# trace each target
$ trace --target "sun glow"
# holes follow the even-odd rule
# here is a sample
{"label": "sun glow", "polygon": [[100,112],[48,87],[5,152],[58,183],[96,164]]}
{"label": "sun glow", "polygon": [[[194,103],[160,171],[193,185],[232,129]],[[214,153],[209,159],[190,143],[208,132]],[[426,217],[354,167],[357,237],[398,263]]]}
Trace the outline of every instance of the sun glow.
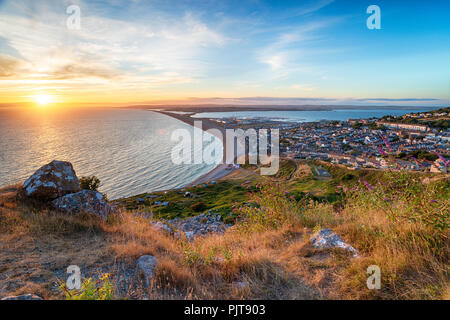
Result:
{"label": "sun glow", "polygon": [[52,102],[53,101],[53,97],[51,95],[43,94],[39,94],[41,95],[37,95],[33,96],[33,98],[38,105],[43,106],[44,106]]}

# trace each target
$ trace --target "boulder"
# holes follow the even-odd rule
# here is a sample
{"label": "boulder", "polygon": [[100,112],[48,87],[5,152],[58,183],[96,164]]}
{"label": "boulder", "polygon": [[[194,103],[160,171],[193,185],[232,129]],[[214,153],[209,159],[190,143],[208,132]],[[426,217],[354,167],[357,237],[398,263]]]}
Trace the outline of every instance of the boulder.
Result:
{"label": "boulder", "polygon": [[322,229],[313,236],[310,239],[312,246],[315,248],[323,249],[324,248],[331,248],[335,247],[344,249],[351,252],[354,257],[358,256],[358,251],[350,245],[346,243],[335,233],[330,229]]}
{"label": "boulder", "polygon": [[15,296],[10,296],[2,298],[1,300],[43,300],[42,298],[34,294],[23,294],[25,295]]}
{"label": "boulder", "polygon": [[235,288],[241,289],[245,289],[249,287],[249,283],[246,281],[236,281],[232,283]]}
{"label": "boulder", "polygon": [[107,218],[114,210],[109,203],[105,201],[102,194],[98,192],[89,190],[84,190],[76,193],[68,194],[53,201],[52,204],[54,208],[68,213],[73,214],[84,212],[92,213],[106,221]]}
{"label": "boulder", "polygon": [[189,242],[193,242],[194,240],[194,232],[192,231],[186,231],[185,234],[186,238]]}
{"label": "boulder", "polygon": [[158,263],[156,257],[149,255],[144,255],[139,258],[136,263],[139,275],[144,277],[144,283],[146,287],[148,287],[150,283],[151,277],[152,279],[154,275],[154,271],[157,266]]}
{"label": "boulder", "polygon": [[172,233],[172,229],[167,225],[159,221],[156,222],[152,221],[150,223],[155,230],[170,234]]}
{"label": "boulder", "polygon": [[34,173],[30,178],[26,180],[23,186],[26,196],[36,198],[42,200],[52,200],[70,193],[74,193],[81,190],[78,179],[72,165],[70,162],[58,161],[55,160],[50,163],[43,166]]}

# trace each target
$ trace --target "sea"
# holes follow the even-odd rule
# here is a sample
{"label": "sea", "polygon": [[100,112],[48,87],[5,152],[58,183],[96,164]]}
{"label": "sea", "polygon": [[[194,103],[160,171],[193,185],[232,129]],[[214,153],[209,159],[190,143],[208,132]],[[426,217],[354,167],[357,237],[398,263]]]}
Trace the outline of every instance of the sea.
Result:
{"label": "sea", "polygon": [[[152,111],[122,108],[86,108],[74,109],[52,108],[0,109],[0,186],[22,182],[43,165],[53,160],[71,161],[78,177],[95,175],[102,181],[100,191],[106,193],[109,199],[116,199],[144,193],[183,187],[213,169],[216,164],[175,164],[171,157],[172,149],[180,142],[172,140],[172,133],[178,129],[185,129],[192,133],[193,128],[189,125],[171,117]],[[430,110],[429,108],[415,109],[391,109],[367,110],[343,109],[328,111],[257,111],[199,113],[194,117],[219,118],[235,117],[243,119],[255,117],[286,121],[346,120],[350,118],[361,118],[380,117],[388,114],[395,115]],[[220,140],[211,136],[205,140],[220,144]],[[193,144],[193,153],[200,152]],[[217,153],[217,159],[222,159],[222,153]]]}
{"label": "sea", "polygon": [[[174,164],[171,156],[173,148],[179,144],[179,140],[172,141],[171,136],[176,129],[184,129],[192,133],[193,129],[190,125],[168,116],[152,111],[129,109],[68,109],[39,110],[0,110],[0,186],[22,182],[43,165],[54,160],[68,161],[72,163],[78,177],[96,175],[101,181],[100,191],[106,193],[109,199],[116,199],[144,193],[183,187],[213,169],[216,164]],[[222,141],[204,132],[208,137],[203,137],[218,144],[221,152],[217,154],[217,159],[222,160]],[[192,153],[199,152],[192,142]]]}

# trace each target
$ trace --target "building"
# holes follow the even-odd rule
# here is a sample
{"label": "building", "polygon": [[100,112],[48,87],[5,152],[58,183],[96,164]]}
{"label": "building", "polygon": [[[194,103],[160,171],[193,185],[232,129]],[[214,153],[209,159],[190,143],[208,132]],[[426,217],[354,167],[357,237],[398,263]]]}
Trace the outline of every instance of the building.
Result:
{"label": "building", "polygon": [[378,120],[377,125],[388,127],[388,128],[401,129],[407,130],[416,131],[426,132],[430,130],[426,125],[412,124],[397,123],[389,122],[379,121]]}

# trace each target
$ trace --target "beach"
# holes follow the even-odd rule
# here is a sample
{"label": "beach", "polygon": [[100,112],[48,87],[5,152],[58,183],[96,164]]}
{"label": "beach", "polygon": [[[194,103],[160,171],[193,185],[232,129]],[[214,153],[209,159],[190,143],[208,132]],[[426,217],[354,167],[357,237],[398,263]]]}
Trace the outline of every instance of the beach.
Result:
{"label": "beach", "polygon": [[[222,163],[218,164],[215,168],[195,180],[186,186],[191,186],[209,182],[221,179],[227,176],[236,170],[235,166],[229,168],[229,164],[226,164],[226,156],[227,152],[226,147],[226,132],[225,128],[221,126],[216,122],[209,120],[210,119],[193,118],[188,114],[182,114],[162,111],[150,110],[151,111],[163,114],[181,121],[194,127],[194,121],[202,121],[202,129],[205,131],[211,129],[216,129],[221,130],[222,136],[219,135],[215,136],[222,140],[223,150],[223,156]],[[237,155],[236,151],[234,154]]]}

